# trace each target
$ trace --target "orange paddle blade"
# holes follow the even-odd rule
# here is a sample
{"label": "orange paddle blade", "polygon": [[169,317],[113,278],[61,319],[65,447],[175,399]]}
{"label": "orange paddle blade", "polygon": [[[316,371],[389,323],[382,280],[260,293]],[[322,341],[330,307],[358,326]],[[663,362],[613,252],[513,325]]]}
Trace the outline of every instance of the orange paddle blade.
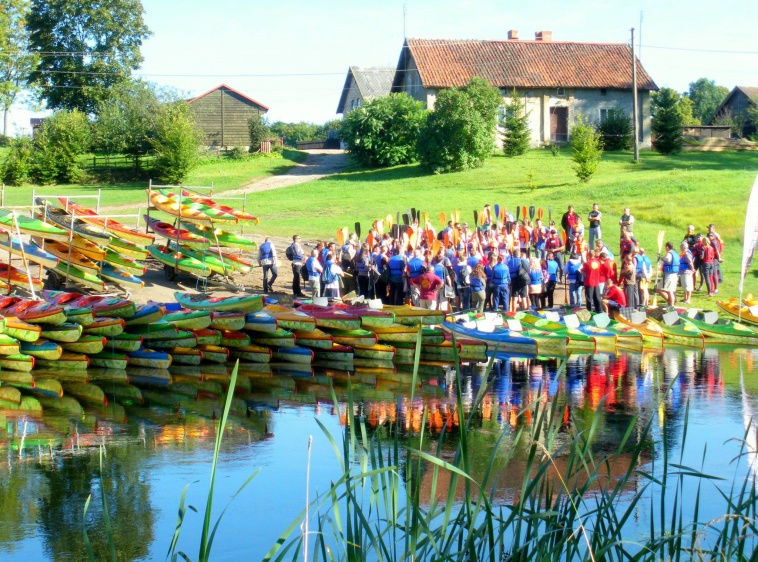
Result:
{"label": "orange paddle blade", "polygon": [[442,250],[442,243],[438,240],[435,239],[431,246],[432,251],[432,255],[435,256]]}
{"label": "orange paddle blade", "polygon": [[479,215],[479,219],[480,225],[484,225],[487,221],[487,212],[485,208],[484,207]]}
{"label": "orange paddle blade", "polygon": [[522,211],[522,215],[523,219],[526,219],[527,215],[527,208],[526,206],[522,206],[521,211]]}
{"label": "orange paddle blade", "polygon": [[417,247],[418,243],[418,235],[416,232],[412,232],[409,237],[410,244],[414,249]]}
{"label": "orange paddle blade", "polygon": [[460,238],[459,239],[459,234],[457,229],[455,229],[451,232],[453,232],[453,243],[456,247],[457,248],[459,244]]}
{"label": "orange paddle blade", "polygon": [[433,246],[435,239],[436,241],[436,236],[434,231],[431,229],[429,229],[425,231],[425,236],[426,242],[429,247]]}
{"label": "orange paddle blade", "polygon": [[444,212],[440,212],[439,214],[439,218],[440,222],[443,226],[444,227],[446,225],[447,221],[446,216]]}
{"label": "orange paddle blade", "polygon": [[336,235],[336,240],[338,245],[341,246],[345,244],[346,237],[345,236],[345,232],[346,228],[341,228],[337,230]]}
{"label": "orange paddle blade", "polygon": [[444,238],[443,240],[445,248],[448,248],[450,245],[450,234],[451,233],[447,232],[444,234]]}
{"label": "orange paddle blade", "polygon": [[369,233],[368,237],[367,238],[367,243],[370,249],[371,248],[372,248],[374,244],[374,238],[373,233]]}
{"label": "orange paddle blade", "polygon": [[540,220],[542,220],[544,212],[542,208],[540,207],[537,212],[537,215]]}

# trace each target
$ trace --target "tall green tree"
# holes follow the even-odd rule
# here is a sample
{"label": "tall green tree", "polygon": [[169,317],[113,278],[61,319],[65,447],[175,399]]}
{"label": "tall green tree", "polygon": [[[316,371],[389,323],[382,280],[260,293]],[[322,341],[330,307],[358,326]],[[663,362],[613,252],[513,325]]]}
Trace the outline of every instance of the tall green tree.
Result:
{"label": "tall green tree", "polygon": [[39,56],[29,50],[29,35],[27,25],[27,18],[29,14],[30,4],[29,0],[0,0],[0,109],[3,113],[3,135],[8,135],[8,114],[11,107],[26,86],[30,74],[39,62]]}
{"label": "tall green tree", "polygon": [[531,139],[531,131],[529,127],[529,112],[525,108],[525,104],[514,88],[510,94],[502,124],[504,129],[505,138],[503,144],[503,150],[506,156],[510,157],[519,156],[525,154],[529,148]]}
{"label": "tall green tree", "polygon": [[181,183],[198,163],[200,139],[192,112],[186,102],[176,102],[163,105],[156,119],[155,137],[151,139],[151,144],[156,156],[153,166],[157,178],[171,184]]}
{"label": "tall green tree", "polygon": [[624,150],[632,148],[633,142],[633,122],[631,116],[619,108],[612,108],[607,111],[605,118],[596,124],[596,129],[601,135],[604,150]]}
{"label": "tall green tree", "polygon": [[680,111],[681,97],[677,92],[670,88],[662,88],[658,92],[654,92],[651,98],[651,114],[652,122],[651,127],[654,139],[653,146],[656,150],[663,154],[675,153],[681,150],[683,140],[682,135],[682,116]]}
{"label": "tall green tree", "polygon": [[423,104],[404,92],[370,99],[359,108],[349,112],[342,122],[341,135],[347,146],[348,151],[361,165],[369,167],[385,167],[409,163],[416,160],[416,140],[427,113]]}
{"label": "tall green tree", "polygon": [[90,124],[86,115],[76,110],[70,111],[62,110],[45,119],[41,128],[34,137],[32,156],[31,177],[38,184],[60,184],[73,183],[81,180],[84,174],[80,161],[81,157],[90,147],[91,133]]}
{"label": "tall green tree", "polygon": [[141,44],[151,34],[143,19],[144,10],[140,0],[100,0],[96,2],[83,2],[79,0],[33,0],[28,23],[31,45],[42,57],[30,80],[40,88],[40,96],[46,101],[49,108],[77,109],[88,114],[93,113],[98,104],[107,99],[115,86],[130,79],[131,71],[138,68],[142,61]]}
{"label": "tall green tree", "polygon": [[572,158],[575,164],[573,168],[579,180],[586,183],[597,171],[602,154],[602,137],[600,132],[596,131],[586,118],[581,115],[577,115],[575,124],[571,130],[571,138],[570,145],[572,149]]}
{"label": "tall green tree", "polygon": [[716,85],[715,81],[705,78],[701,78],[689,84],[689,89],[686,95],[692,100],[693,106],[693,115],[703,123],[708,123],[715,113],[730,91],[725,87]]}
{"label": "tall green tree", "polygon": [[433,173],[443,173],[459,171],[482,166],[484,162],[493,153],[497,118],[497,111],[501,103],[500,92],[479,77],[473,79],[466,87],[446,89],[440,92],[435,103],[435,109],[428,116],[419,134],[417,147],[421,168]]}

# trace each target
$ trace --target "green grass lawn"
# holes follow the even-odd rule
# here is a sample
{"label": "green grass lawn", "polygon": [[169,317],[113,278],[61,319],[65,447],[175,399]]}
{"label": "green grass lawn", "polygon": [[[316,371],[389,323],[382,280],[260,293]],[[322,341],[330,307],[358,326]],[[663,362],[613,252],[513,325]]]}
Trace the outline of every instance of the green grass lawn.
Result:
{"label": "green grass lawn", "polygon": [[[214,193],[240,187],[254,180],[284,173],[306,158],[308,154],[294,150],[285,150],[280,158],[251,158],[242,160],[218,159],[201,160],[200,164],[192,171],[185,184],[195,186],[214,186]],[[39,186],[5,187],[5,205],[31,205],[32,192],[48,195],[79,195],[96,193],[99,188],[103,191],[101,205],[110,206],[132,204],[144,207],[146,203],[145,189],[148,182],[141,180],[125,183],[94,185]],[[0,162],[4,159],[0,153]]]}
{"label": "green grass lawn", "polygon": [[[636,218],[635,235],[653,258],[657,252],[657,232],[665,230],[665,239],[679,244],[689,223],[704,233],[712,221],[725,240],[724,284],[719,295],[736,295],[747,199],[758,169],[758,152],[688,153],[667,157],[648,151],[642,152],[641,164],[632,164],[630,153],[605,153],[595,178],[586,184],[577,183],[568,149],[556,156],[545,150],[535,150],[522,157],[511,159],[498,155],[490,159],[482,168],[449,175],[425,175],[415,164],[382,170],[354,171],[279,190],[257,193],[247,204],[261,219],[259,232],[285,236],[298,232],[307,237],[332,238],[338,228],[360,221],[364,229],[375,219],[413,207],[428,212],[437,227],[439,213],[460,209],[462,220],[473,222],[473,209],[480,210],[485,203],[504,205],[513,212],[517,205],[542,207],[547,218],[550,205],[557,223],[570,202],[585,219],[593,202],[598,202],[604,215],[605,238],[611,250],[618,252],[618,220],[625,206],[629,206]],[[753,271],[746,282],[746,292],[758,293],[758,276]],[[530,173],[537,188],[528,188]]]}

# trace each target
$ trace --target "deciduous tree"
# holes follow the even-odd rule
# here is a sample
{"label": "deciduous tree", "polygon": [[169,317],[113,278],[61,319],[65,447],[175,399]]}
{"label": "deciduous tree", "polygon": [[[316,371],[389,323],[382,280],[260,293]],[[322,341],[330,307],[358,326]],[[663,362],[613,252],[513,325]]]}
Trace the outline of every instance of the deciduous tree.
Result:
{"label": "deciduous tree", "polygon": [[577,114],[576,123],[571,130],[571,139],[570,143],[572,150],[572,157],[574,164],[573,168],[578,178],[583,182],[588,182],[596,172],[603,152],[601,136],[589,122],[587,119]]}
{"label": "deciduous tree", "polygon": [[199,159],[199,145],[200,141],[191,110],[186,102],[165,103],[156,119],[155,137],[150,141],[156,157],[153,168],[158,178],[162,181],[174,184],[181,183],[197,164]]}
{"label": "deciduous tree", "polygon": [[345,141],[348,151],[361,165],[371,167],[385,167],[409,163],[416,160],[416,141],[422,124],[427,113],[423,104],[404,92],[367,100],[361,107],[349,112],[343,121],[341,129],[341,138]]}
{"label": "deciduous tree", "polygon": [[729,90],[725,87],[716,85],[715,81],[705,78],[701,78],[696,81],[689,84],[689,89],[686,95],[693,101],[693,116],[702,123],[708,123],[713,116],[720,105],[729,93]]}
{"label": "deciduous tree", "polygon": [[77,109],[88,114],[93,113],[97,105],[108,97],[114,87],[130,78],[132,72],[142,63],[141,44],[151,34],[143,19],[143,7],[140,0],[101,0],[97,2],[83,2],[79,0],[32,0],[28,25],[31,45],[40,55],[40,63],[31,75],[31,81],[39,86],[41,96],[50,108]]}

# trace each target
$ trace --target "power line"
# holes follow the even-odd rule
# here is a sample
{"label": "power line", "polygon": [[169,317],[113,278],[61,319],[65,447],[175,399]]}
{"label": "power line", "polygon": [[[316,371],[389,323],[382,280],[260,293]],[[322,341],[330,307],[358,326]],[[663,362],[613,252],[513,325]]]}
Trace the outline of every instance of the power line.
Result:
{"label": "power line", "polygon": [[741,51],[727,50],[707,49],[703,49],[680,47],[658,46],[643,44],[642,47],[654,49],[669,50],[693,52],[703,52],[710,53],[729,54],[752,55],[758,55],[758,51]]}

